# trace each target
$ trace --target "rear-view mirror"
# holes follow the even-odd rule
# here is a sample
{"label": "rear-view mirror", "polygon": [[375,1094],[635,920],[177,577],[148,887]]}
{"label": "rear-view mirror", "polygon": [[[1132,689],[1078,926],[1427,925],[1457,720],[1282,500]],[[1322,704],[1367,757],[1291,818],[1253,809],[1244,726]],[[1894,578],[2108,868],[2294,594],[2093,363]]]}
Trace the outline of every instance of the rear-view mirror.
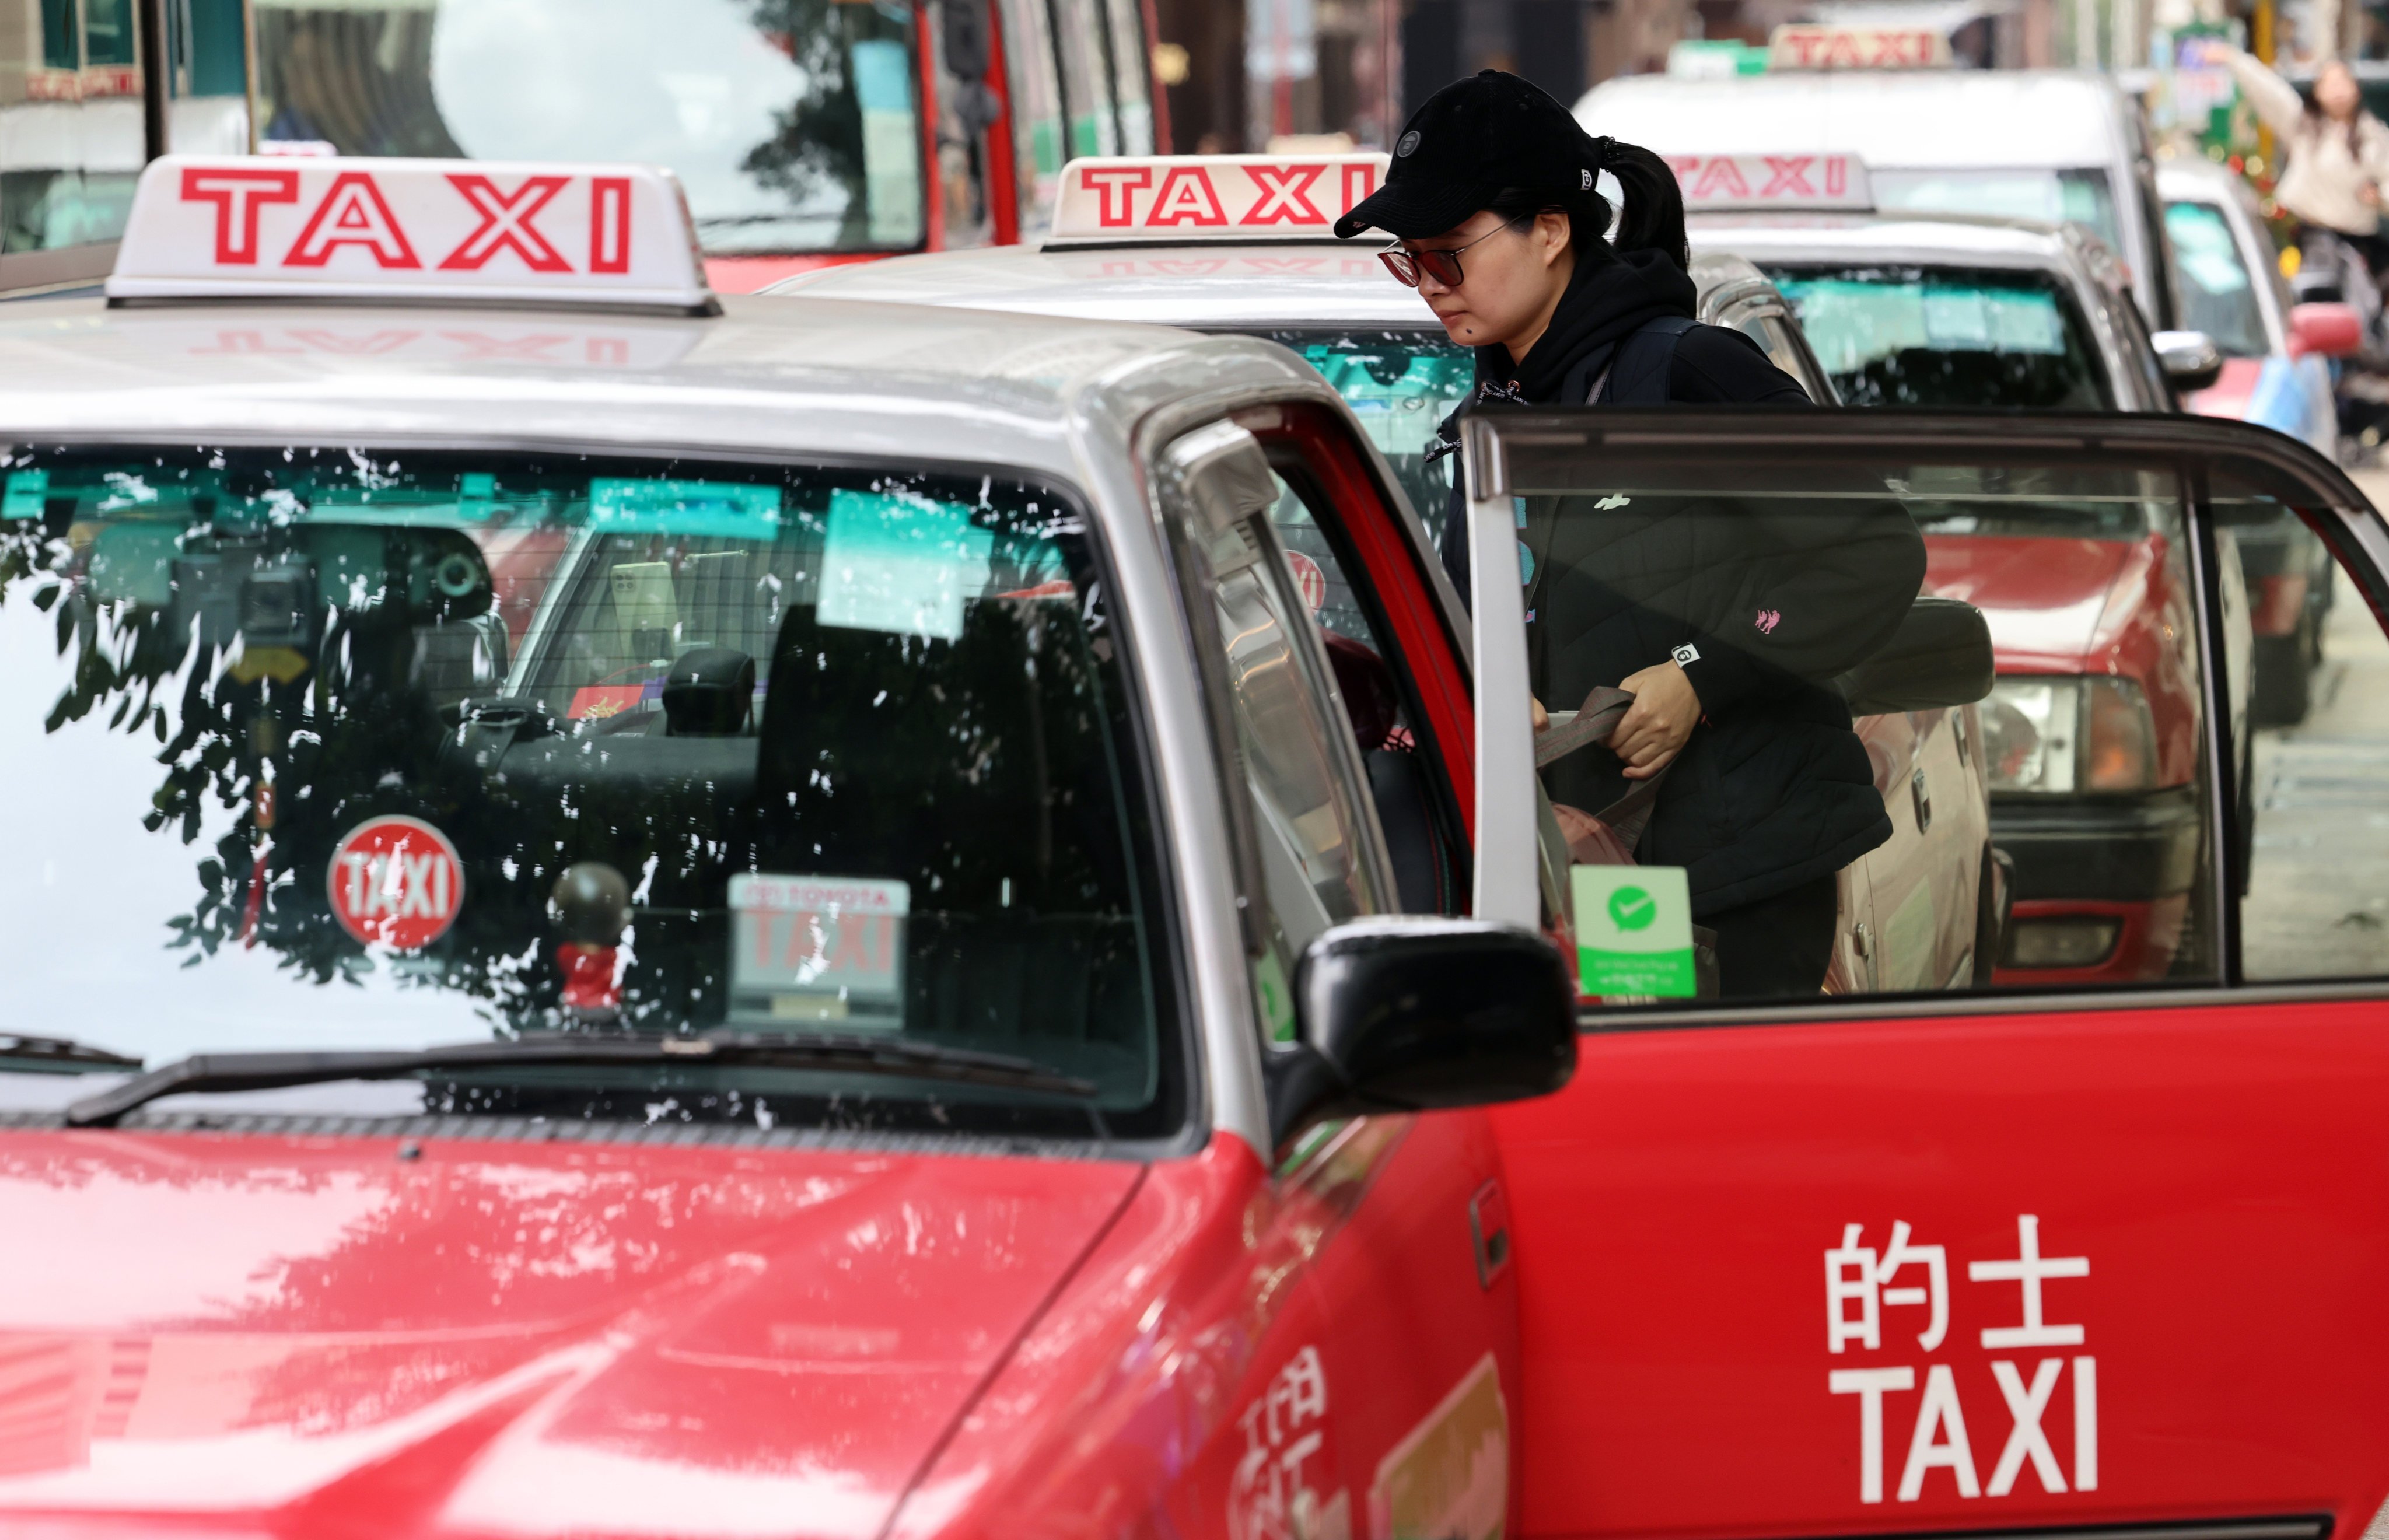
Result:
{"label": "rear-view mirror", "polygon": [[1855,717],[1958,706],[1981,701],[1989,694],[1996,671],[1988,621],[1975,606],[1959,600],[1929,596],[1917,599],[1891,640],[1870,659],[1834,681]]}
{"label": "rear-view mirror", "polygon": [[2315,301],[2294,305],[2290,312],[2288,347],[2292,356],[2316,354],[2331,358],[2358,352],[2362,343],[2362,324],[2355,309],[2342,302]]}
{"label": "rear-view mirror", "polygon": [[1472,919],[1385,918],[1335,926],[1315,938],[1297,965],[1294,990],[1300,1039],[1271,1050],[1266,1062],[1272,1138],[1280,1144],[1311,1124],[1330,1117],[1481,1105],[1543,1095],[1564,1087],[1577,1063],[1575,990],[1557,949],[1539,935]]}
{"label": "rear-view mirror", "polygon": [[2219,349],[2208,333],[2185,330],[2170,330],[2154,333],[2151,340],[2167,380],[2178,392],[2198,391],[2212,386],[2220,375],[2223,361]]}

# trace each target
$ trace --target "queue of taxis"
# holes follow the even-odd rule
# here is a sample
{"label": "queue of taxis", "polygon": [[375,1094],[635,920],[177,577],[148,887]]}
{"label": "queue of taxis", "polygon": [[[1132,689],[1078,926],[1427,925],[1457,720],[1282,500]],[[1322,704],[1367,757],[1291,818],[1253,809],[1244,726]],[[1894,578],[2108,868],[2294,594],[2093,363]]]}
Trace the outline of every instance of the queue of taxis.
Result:
{"label": "queue of taxis", "polygon": [[[2389,528],[2336,468],[2262,428],[2117,415],[1872,413],[1575,409],[1472,415],[1459,454],[1474,590],[1465,611],[1362,422],[1299,356],[1265,341],[1083,321],[707,293],[670,177],[643,168],[481,166],[469,191],[442,165],[164,159],[146,171],[108,299],[29,300],[0,312],[0,723],[20,806],[3,935],[12,979],[0,1072],[0,1529],[51,1537],[1131,1535],[1746,1536],[2094,1530],[2130,1540],[2320,1540],[2361,1532],[2389,1496],[2377,1115],[2389,1082],[2377,969],[2322,974],[2268,948],[2272,889],[2246,884],[2219,701],[2217,534],[2282,515],[2317,527],[2375,613],[2389,608]],[[1575,995],[1616,962],[1689,950],[1681,869],[1629,867],[1639,897],[1544,859],[1516,512],[1602,522],[1626,505],[1866,525],[2138,505],[2190,589],[2212,849],[2205,971],[2069,995],[1961,990],[1724,1002],[1680,989]],[[1428,913],[1405,901],[1357,728],[1385,713],[1455,881]],[[1297,483],[1366,636],[1334,641],[1273,515]],[[1354,700],[1335,658],[1359,641],[1388,698]],[[1931,675],[1879,616],[1885,671]],[[1796,580],[1800,545],[1729,585]]]}
{"label": "queue of taxis", "polygon": [[[1333,221],[1377,185],[1386,158],[1370,155],[1290,160],[1264,156],[1080,159],[1066,166],[1054,235],[1041,246],[919,257],[799,275],[764,292],[1167,324],[1266,337],[1299,350],[1359,414],[1436,542],[1443,539],[1452,459],[1437,454],[1437,428],[1475,388],[1471,351],[1450,339],[1418,295],[1393,281],[1367,246],[1335,239]],[[1957,688],[1884,690],[1886,680],[1870,675],[1845,687],[1895,834],[1890,843],[1841,872],[1835,951],[1825,986],[1834,994],[1949,986],[1987,977],[1999,953],[2011,881],[1991,843],[1983,732],[1974,706],[1988,679],[1959,678]],[[1838,401],[1836,381],[1819,363],[1782,291],[1731,243],[1696,229],[1692,264],[1701,320],[1743,331],[1823,405]],[[1687,181],[1688,206],[1722,220],[1731,209],[1771,208],[1793,219],[1848,205],[1850,167],[1839,159],[1778,174],[1752,157],[1745,176]],[[1319,572],[1313,605],[1332,636],[1362,636],[1298,490],[1289,488],[1279,507],[1280,536],[1306,573]],[[1412,800],[1407,787],[1380,780],[1377,789],[1388,806]],[[1917,617],[1921,630],[1964,620],[1928,609]]]}

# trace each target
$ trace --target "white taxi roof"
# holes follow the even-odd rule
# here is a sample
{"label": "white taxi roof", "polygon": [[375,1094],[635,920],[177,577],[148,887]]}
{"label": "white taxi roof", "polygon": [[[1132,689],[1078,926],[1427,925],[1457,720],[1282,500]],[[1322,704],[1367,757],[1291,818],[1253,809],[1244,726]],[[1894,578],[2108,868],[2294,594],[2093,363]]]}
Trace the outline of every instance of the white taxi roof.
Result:
{"label": "white taxi roof", "polygon": [[652,308],[703,313],[713,308],[684,197],[672,173],[657,167],[428,159],[165,156],[148,164],[139,179],[106,292],[112,302],[284,299]]}
{"label": "white taxi roof", "polygon": [[2025,221],[1957,215],[1889,218],[1824,214],[1804,215],[1702,215],[1687,221],[1693,245],[1731,249],[1760,264],[1782,261],[1894,261],[1918,264],[2057,270],[2078,265],[2083,237],[2067,228]]}
{"label": "white taxi roof", "polygon": [[1860,156],[1876,171],[1910,168],[2062,169],[2109,165],[2126,156],[2115,86],[2102,76],[2061,70],[1780,70],[1709,81],[1647,75],[1604,81],[1581,98],[1575,114],[1585,128],[1671,155],[1738,154],[1761,145],[1779,154],[1844,152]]}
{"label": "white taxi roof", "polygon": [[[1210,331],[1286,331],[1378,327],[1441,331],[1424,299],[1391,277],[1375,255],[1383,240],[1363,235],[1334,250],[1222,245],[1105,248],[1003,247],[918,255],[813,270],[763,289],[764,298],[802,297],[965,308],[1099,321],[1155,323]],[[1724,247],[1703,250],[1696,234],[1693,275],[1702,292],[1760,275]]]}
{"label": "white taxi roof", "polygon": [[628,451],[885,456],[897,462],[1009,466],[1076,479],[1085,467],[1074,433],[1098,398],[1177,397],[1194,384],[1284,386],[1330,401],[1324,385],[1293,355],[1251,339],[988,313],[731,296],[718,318],[503,311],[483,307],[262,303],[116,307],[77,297],[0,304],[0,441],[348,442],[383,446],[614,446]]}

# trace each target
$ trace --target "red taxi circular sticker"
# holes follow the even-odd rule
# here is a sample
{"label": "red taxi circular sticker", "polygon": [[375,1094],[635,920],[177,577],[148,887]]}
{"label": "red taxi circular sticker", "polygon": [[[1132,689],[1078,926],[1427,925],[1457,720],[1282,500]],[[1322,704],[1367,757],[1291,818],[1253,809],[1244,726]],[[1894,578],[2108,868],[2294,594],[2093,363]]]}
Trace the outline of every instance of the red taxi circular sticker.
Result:
{"label": "red taxi circular sticker", "polygon": [[1315,613],[1323,606],[1327,595],[1325,574],[1312,558],[1297,551],[1285,552],[1288,566],[1294,575],[1302,601]]}
{"label": "red taxi circular sticker", "polygon": [[409,817],[391,815],[371,819],[350,831],[336,846],[326,878],[332,911],[346,931],[362,943],[414,951],[428,945],[450,930],[464,901],[464,872],[454,844],[433,825]]}

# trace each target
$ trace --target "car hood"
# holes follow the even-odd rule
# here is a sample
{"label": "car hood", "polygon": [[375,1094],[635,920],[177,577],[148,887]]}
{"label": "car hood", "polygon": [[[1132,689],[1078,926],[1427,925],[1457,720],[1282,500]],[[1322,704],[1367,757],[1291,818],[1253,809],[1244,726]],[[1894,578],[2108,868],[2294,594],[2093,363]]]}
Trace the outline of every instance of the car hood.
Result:
{"label": "car hood", "polygon": [[60,1535],[120,1533],[105,1515],[195,1518],[200,1528],[339,1534],[862,1536],[876,1534],[954,1420],[1133,1190],[1142,1168],[1118,1163],[714,1147],[428,1141],[411,1160],[390,1140],[19,1131],[0,1135],[0,1223],[10,1262],[0,1273],[0,1529],[48,1513]]}
{"label": "car hood", "polygon": [[2146,554],[2146,541],[1985,536],[1927,535],[1927,592],[1968,602],[1985,612],[1994,642],[1997,666],[2000,672],[2070,671],[2080,669],[2103,643],[2119,583]]}

